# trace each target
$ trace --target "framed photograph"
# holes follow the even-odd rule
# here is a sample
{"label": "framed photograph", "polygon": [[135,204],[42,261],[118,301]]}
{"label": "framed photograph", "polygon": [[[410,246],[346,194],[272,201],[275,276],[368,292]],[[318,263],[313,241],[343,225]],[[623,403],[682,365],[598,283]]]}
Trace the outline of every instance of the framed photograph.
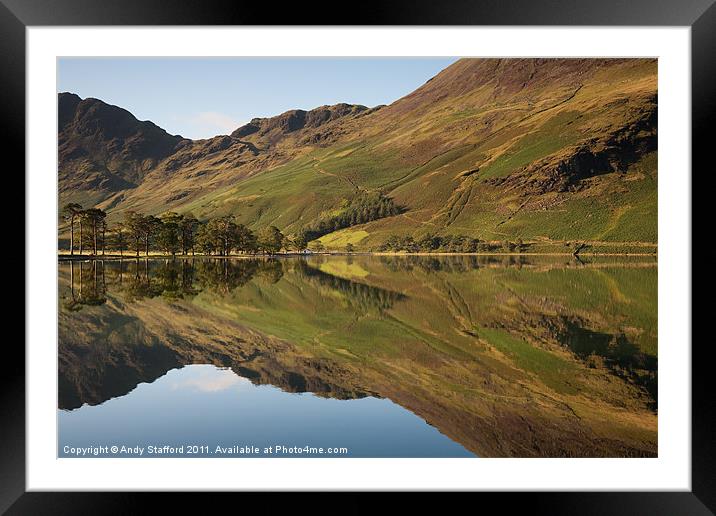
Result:
{"label": "framed photograph", "polygon": [[[578,503],[598,514],[709,514],[714,510],[713,425],[704,347],[692,338],[692,288],[692,238],[704,217],[692,216],[692,193],[692,168],[707,168],[706,128],[713,123],[716,7],[711,2],[507,2],[365,5],[349,25],[332,18],[330,6],[276,9],[216,2],[167,7],[163,2],[1,1],[7,155],[24,155],[26,218],[25,233],[26,347],[12,351],[16,374],[4,377],[0,508],[14,514],[132,512],[141,491],[465,491],[496,497],[503,506],[527,502],[536,512],[571,513]],[[354,495],[352,508],[368,503]]]}

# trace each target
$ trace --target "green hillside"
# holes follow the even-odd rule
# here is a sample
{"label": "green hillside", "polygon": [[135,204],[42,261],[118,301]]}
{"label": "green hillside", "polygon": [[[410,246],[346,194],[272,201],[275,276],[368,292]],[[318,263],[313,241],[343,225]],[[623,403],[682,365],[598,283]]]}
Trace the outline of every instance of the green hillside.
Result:
{"label": "green hillside", "polygon": [[[139,184],[111,195],[102,206],[116,219],[128,208],[155,214],[171,209],[205,218],[228,214],[255,230],[274,224],[289,236],[340,215],[359,197],[373,194],[389,197],[401,212],[367,222],[363,219],[319,237],[327,249],[343,249],[349,242],[359,250],[375,250],[391,236],[464,235],[484,241],[522,240],[552,252],[575,240],[609,244],[604,251],[641,246],[645,252],[654,252],[657,239],[657,61],[649,59],[460,59],[414,92],[379,110],[351,109],[334,110],[328,122],[283,133],[280,124],[263,119],[249,129],[241,128],[220,145],[204,141],[188,144],[194,159],[169,157],[148,172]],[[233,159],[239,147],[250,157]]]}

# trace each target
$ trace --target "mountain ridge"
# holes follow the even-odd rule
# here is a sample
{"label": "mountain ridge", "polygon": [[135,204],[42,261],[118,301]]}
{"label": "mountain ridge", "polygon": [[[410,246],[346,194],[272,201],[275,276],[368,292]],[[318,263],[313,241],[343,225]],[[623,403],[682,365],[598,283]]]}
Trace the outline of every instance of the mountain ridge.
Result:
{"label": "mountain ridge", "polygon": [[274,117],[256,118],[228,134],[204,140],[178,140],[163,159],[134,161],[134,174],[114,174],[128,183],[98,183],[88,178],[72,153],[60,152],[60,199],[95,204],[109,211],[111,219],[130,209],[152,213],[172,210],[195,213],[201,218],[231,213],[252,229],[275,225],[290,235],[331,215],[361,192],[381,192],[405,207],[403,214],[342,229],[320,238],[329,248],[349,243],[370,249],[393,233],[418,238],[429,232],[466,233],[488,240],[518,237],[532,239],[582,239],[656,242],[657,65],[654,59],[460,59],[412,92],[388,105],[375,108],[346,104],[288,111]]}
{"label": "mountain ridge", "polygon": [[[316,144],[330,139],[330,133],[316,133],[319,128],[323,131],[336,120],[371,112],[371,108],[343,103],[320,106],[311,110],[290,110],[273,117],[256,118],[229,134],[194,140],[168,134],[165,130],[149,121],[139,121],[129,111],[93,98],[82,99],[74,93],[64,92],[58,94],[58,129],[60,172],[60,196],[73,197],[73,193],[96,189],[95,195],[89,195],[89,202],[110,210],[124,199],[122,192],[137,188],[151,170],[165,173],[154,175],[163,180],[172,173],[199,164],[206,166],[226,164],[238,169],[257,158],[261,166],[270,166],[290,158],[294,153],[272,149],[284,140],[292,138],[303,138],[307,143]],[[132,149],[143,150],[149,136],[155,139],[156,155],[132,155]],[[166,200],[170,202],[186,197],[180,194]],[[72,200],[88,202],[87,197]],[[250,175],[254,170],[249,166],[246,173]],[[69,169],[72,173],[62,173]]]}

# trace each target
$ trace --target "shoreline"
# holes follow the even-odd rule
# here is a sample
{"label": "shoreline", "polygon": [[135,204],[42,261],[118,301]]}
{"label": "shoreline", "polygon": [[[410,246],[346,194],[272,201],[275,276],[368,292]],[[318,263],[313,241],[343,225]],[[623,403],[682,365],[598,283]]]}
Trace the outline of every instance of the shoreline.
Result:
{"label": "shoreline", "polygon": [[93,255],[83,255],[64,253],[58,253],[58,260],[63,261],[118,259],[136,260],[141,259],[186,259],[197,258],[242,259],[326,256],[488,256],[520,256],[537,257],[548,256],[577,258],[582,257],[649,257],[658,258],[658,253],[619,253],[615,252],[603,253],[586,252],[577,254],[571,253],[525,252],[479,252],[471,253],[449,252],[358,252],[351,253],[345,252],[325,252],[299,253],[258,254],[243,254],[221,255],[195,254],[191,255],[151,253],[147,255],[123,255],[112,253]]}

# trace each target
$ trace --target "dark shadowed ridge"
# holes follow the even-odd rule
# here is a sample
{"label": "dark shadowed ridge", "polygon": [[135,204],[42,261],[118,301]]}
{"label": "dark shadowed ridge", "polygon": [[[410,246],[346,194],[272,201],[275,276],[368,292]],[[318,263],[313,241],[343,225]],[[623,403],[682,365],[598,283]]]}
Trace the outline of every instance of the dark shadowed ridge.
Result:
{"label": "dark shadowed ridge", "polygon": [[155,165],[173,153],[185,139],[177,135],[171,135],[150,121],[140,121],[128,111],[93,98],[82,99],[74,93],[59,93],[58,98],[58,143],[60,190],[83,189],[93,188],[98,190],[115,191],[136,186]]}
{"label": "dark shadowed ridge", "polygon": [[259,139],[269,144],[274,144],[288,134],[302,129],[317,128],[338,119],[366,113],[370,109],[365,106],[340,103],[332,106],[324,105],[309,111],[301,110],[291,110],[270,118],[254,118],[248,123],[235,130],[230,136],[237,138],[244,138],[250,136],[254,139]]}

